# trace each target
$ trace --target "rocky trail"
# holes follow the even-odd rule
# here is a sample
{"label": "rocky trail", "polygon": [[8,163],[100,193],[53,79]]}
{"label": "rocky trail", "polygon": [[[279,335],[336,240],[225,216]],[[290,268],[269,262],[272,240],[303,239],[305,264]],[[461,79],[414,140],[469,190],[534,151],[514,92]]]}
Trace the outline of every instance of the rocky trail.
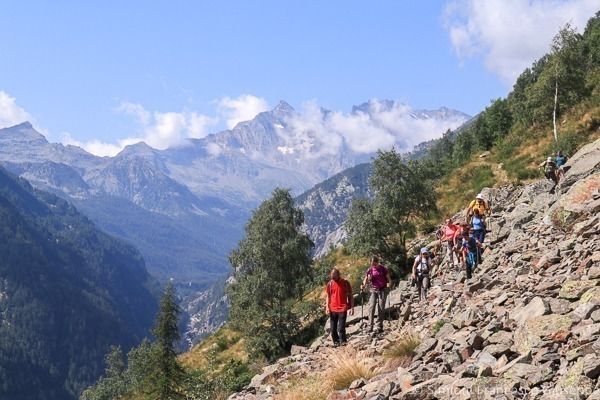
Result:
{"label": "rocky trail", "polygon": [[322,375],[331,367],[331,358],[341,351],[348,352],[365,365],[385,365],[385,350],[407,335],[418,335],[420,342],[412,358],[402,365],[380,370],[370,379],[357,379],[346,389],[329,392],[327,399],[600,399],[600,225],[600,140],[584,147],[568,161],[565,177],[555,188],[551,181],[541,180],[517,187],[507,186],[483,192],[492,200],[492,234],[486,238],[487,246],[482,264],[468,281],[463,274],[447,274],[444,284],[435,278],[426,302],[419,302],[415,289],[404,282],[390,293],[388,305],[389,318],[384,325],[384,332],[377,339],[361,333],[361,320],[368,314],[357,306],[354,317],[348,317],[349,344],[342,348],[332,348],[327,337],[317,339],[309,348],[293,347],[292,355],[265,368],[262,374],[256,376],[244,391],[231,395],[230,399],[283,399],[285,390],[303,377]]}

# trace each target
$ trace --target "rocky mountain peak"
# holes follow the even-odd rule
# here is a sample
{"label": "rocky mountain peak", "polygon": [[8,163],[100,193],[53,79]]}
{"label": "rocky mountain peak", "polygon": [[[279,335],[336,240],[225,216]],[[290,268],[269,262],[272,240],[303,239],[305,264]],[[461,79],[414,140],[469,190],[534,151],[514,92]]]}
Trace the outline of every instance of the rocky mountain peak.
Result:
{"label": "rocky mountain peak", "polygon": [[294,108],[285,101],[281,100],[278,104],[271,112],[273,114],[278,116],[279,117],[288,116],[293,113],[295,113],[295,112]]}
{"label": "rocky mountain peak", "polygon": [[27,121],[20,124],[2,129],[0,129],[0,141],[11,140],[17,140],[23,142],[30,142],[33,144],[48,143],[44,136],[35,130],[30,122]]}

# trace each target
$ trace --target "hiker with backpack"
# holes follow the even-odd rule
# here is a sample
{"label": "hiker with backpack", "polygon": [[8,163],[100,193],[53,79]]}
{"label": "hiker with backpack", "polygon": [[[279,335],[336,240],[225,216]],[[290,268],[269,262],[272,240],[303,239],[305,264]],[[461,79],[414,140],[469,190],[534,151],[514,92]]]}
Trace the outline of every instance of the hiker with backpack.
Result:
{"label": "hiker with backpack", "polygon": [[538,169],[543,171],[546,178],[552,180],[556,185],[558,182],[557,165],[553,158],[552,157],[548,157],[545,161],[540,164]]}
{"label": "hiker with backpack", "polygon": [[565,170],[563,167],[566,163],[568,161],[568,157],[567,155],[563,155],[562,151],[558,150],[555,159],[557,168],[556,173],[557,177],[557,181],[560,181],[564,176]]}
{"label": "hiker with backpack", "polygon": [[331,280],[327,283],[326,288],[327,299],[326,306],[326,314],[330,319],[330,325],[331,335],[334,347],[347,343],[346,336],[346,332],[345,328],[347,312],[352,316],[354,313],[354,302],[351,285],[348,281],[340,277],[339,269],[333,268],[330,274]]}
{"label": "hiker with backpack", "polygon": [[412,278],[416,283],[420,301],[425,301],[428,288],[430,283],[429,272],[432,266],[431,263],[431,259],[429,255],[429,251],[427,247],[422,247],[419,255],[415,259],[412,270]]}
{"label": "hiker with backpack", "polygon": [[458,262],[457,269],[461,267],[465,268],[466,264],[466,255],[465,250],[463,246],[463,239],[469,236],[470,225],[467,223],[462,223],[460,229],[456,233],[454,237],[454,252],[456,256]]}
{"label": "hiker with backpack", "polygon": [[474,200],[471,201],[467,209],[466,216],[466,221],[469,222],[474,213],[474,210],[478,210],[480,215],[484,215],[486,213],[491,214],[491,210],[488,202],[484,198],[482,193],[479,193]]}
{"label": "hiker with backpack", "polygon": [[569,156],[563,155],[562,151],[558,150],[555,159],[557,168],[559,168],[563,166],[567,161]]}
{"label": "hiker with backpack", "polygon": [[465,253],[465,263],[466,275],[467,279],[470,279],[474,270],[475,270],[480,261],[480,253],[481,243],[476,239],[474,229],[470,228],[468,236],[462,238],[462,247]]}
{"label": "hiker with backpack", "polygon": [[480,243],[484,242],[487,226],[486,227],[485,215],[481,215],[478,209],[473,209],[473,215],[471,218],[470,224],[474,231],[475,236]]}
{"label": "hiker with backpack", "polygon": [[452,219],[449,218],[445,220],[445,225],[441,229],[440,244],[446,247],[446,262],[450,270],[454,269],[456,265],[455,261],[454,248],[454,237],[459,230],[461,229],[460,226],[453,223]]}
{"label": "hiker with backpack", "polygon": [[[368,323],[369,325],[369,333],[381,333],[383,330],[383,326],[385,303],[387,295],[387,291],[391,286],[391,280],[388,268],[384,265],[379,263],[378,257],[372,256],[370,266],[366,272],[365,277],[361,286],[361,290],[370,284],[369,313]],[[374,331],[374,319],[375,309],[377,309],[377,329]]]}

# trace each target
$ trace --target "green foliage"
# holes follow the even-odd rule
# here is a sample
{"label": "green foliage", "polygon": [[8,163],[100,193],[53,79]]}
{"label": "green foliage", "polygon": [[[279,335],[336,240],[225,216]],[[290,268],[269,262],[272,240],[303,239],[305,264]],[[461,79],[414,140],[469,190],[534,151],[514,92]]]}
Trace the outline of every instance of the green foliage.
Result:
{"label": "green foliage", "polygon": [[494,182],[494,176],[491,167],[488,165],[483,165],[481,166],[473,167],[466,171],[465,175],[463,178],[463,190],[471,193],[474,195],[479,192],[481,188],[493,186]]}
{"label": "green foliage", "polygon": [[427,163],[412,160],[405,164],[395,149],[385,152],[379,151],[378,156],[374,161],[374,172],[370,182],[372,190],[375,194],[372,201],[364,200],[358,200],[353,202],[345,225],[350,238],[348,244],[349,248],[363,255],[375,254],[395,265],[404,265],[406,257],[405,243],[408,237],[415,234],[415,218],[421,217],[435,209],[435,197],[432,176],[436,172],[429,168]]}
{"label": "green foliage", "polygon": [[598,11],[593,18],[589,20],[586,26],[581,43],[581,52],[585,61],[585,68],[587,72],[600,67],[600,11]]}
{"label": "green foliage", "polygon": [[455,166],[461,165],[463,163],[469,160],[471,155],[477,147],[476,144],[474,134],[472,129],[466,129],[458,134],[455,138],[454,142],[454,146],[452,156],[453,162]]}
{"label": "green foliage", "polygon": [[442,327],[446,322],[444,319],[440,319],[433,325],[432,330],[437,334],[440,330]]}
{"label": "green foliage", "polygon": [[264,201],[254,213],[245,228],[246,235],[240,242],[238,247],[230,254],[230,261],[235,270],[235,281],[227,289],[231,302],[229,320],[234,328],[238,329],[246,340],[247,350],[254,356],[262,356],[271,361],[283,354],[291,346],[290,338],[298,332],[300,324],[299,316],[294,309],[295,302],[301,298],[312,280],[311,251],[314,245],[307,235],[300,232],[303,221],[303,212],[294,207],[293,200],[288,190],[276,189],[270,199]]}
{"label": "green foliage", "polygon": [[180,390],[185,378],[185,373],[178,361],[174,348],[175,343],[179,340],[177,321],[181,312],[177,303],[173,286],[169,282],[162,297],[155,325],[152,331],[157,340],[152,344],[145,338],[138,347],[132,349],[127,356],[127,368],[123,362],[123,356],[120,348],[112,348],[105,358],[107,366],[105,370],[105,376],[101,377],[97,383],[86,390],[80,400],[105,400],[123,398],[132,398],[148,400],[171,400],[185,397]]}
{"label": "green foliage", "polygon": [[477,119],[472,129],[474,138],[478,149],[485,150],[490,150],[494,144],[496,144],[508,134],[513,122],[512,115],[507,101],[502,99],[496,99],[491,106],[487,107]]}
{"label": "green foliage", "polygon": [[192,398],[198,400],[217,400],[221,399],[225,400],[231,393],[239,391],[250,382],[255,373],[250,369],[248,364],[237,360],[230,359],[223,363],[218,363],[216,355],[217,349],[212,349],[208,354],[206,366],[191,370],[187,372],[182,385],[187,398]]}
{"label": "green foliage", "polygon": [[161,300],[160,307],[155,326],[151,331],[156,338],[156,344],[159,350],[158,357],[154,366],[152,380],[158,384],[155,390],[157,395],[156,398],[161,400],[174,399],[181,397],[178,387],[182,381],[183,371],[177,359],[177,355],[174,346],[179,340],[178,324],[177,324],[181,311],[176,301],[174,289],[170,281]]}

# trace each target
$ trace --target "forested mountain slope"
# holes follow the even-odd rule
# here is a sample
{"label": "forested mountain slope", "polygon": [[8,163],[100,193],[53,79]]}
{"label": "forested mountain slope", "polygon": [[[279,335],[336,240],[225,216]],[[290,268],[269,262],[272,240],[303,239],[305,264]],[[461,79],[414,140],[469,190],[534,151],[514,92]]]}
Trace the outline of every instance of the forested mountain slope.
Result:
{"label": "forested mountain slope", "polygon": [[0,398],[4,400],[47,399],[63,400],[76,398],[83,389],[98,378],[103,369],[103,358],[110,345],[119,345],[126,349],[137,344],[148,332],[157,309],[156,287],[145,268],[142,258],[134,248],[100,231],[84,216],[68,203],[51,194],[34,190],[27,181],[17,178],[0,167]]}

